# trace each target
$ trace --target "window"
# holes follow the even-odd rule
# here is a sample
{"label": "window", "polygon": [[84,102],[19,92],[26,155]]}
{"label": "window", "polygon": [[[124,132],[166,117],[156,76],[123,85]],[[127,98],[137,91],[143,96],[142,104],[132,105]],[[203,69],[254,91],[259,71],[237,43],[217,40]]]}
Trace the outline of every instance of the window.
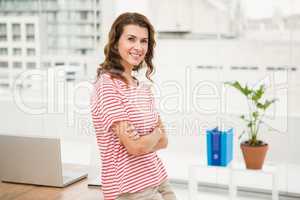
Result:
{"label": "window", "polygon": [[80,67],[80,63],[76,62],[72,62],[68,64],[71,66],[78,67]]}
{"label": "window", "polygon": [[57,20],[57,16],[56,12],[50,12],[47,14],[47,18],[49,22],[52,22]]}
{"label": "window", "polygon": [[80,19],[83,20],[87,20],[88,18],[88,12],[86,11],[81,11],[80,14]]}
{"label": "window", "polygon": [[63,62],[58,62],[54,64],[56,65],[54,66],[62,66],[66,64]]}
{"label": "window", "polygon": [[48,40],[48,44],[50,48],[56,48],[58,45],[58,38],[56,37],[50,37],[49,35]]}
{"label": "window", "polygon": [[0,55],[8,55],[8,49],[6,48],[0,48]]}
{"label": "window", "polygon": [[12,33],[13,41],[20,41],[21,39],[21,25],[19,24],[12,24]]}
{"label": "window", "polygon": [[34,62],[28,62],[26,65],[27,69],[35,69],[36,67],[36,63]]}
{"label": "window", "polygon": [[0,79],[8,79],[9,78],[8,74],[0,74]]}
{"label": "window", "polygon": [[64,20],[68,19],[68,14],[65,12],[58,12],[57,15],[57,19],[64,21]]}
{"label": "window", "polygon": [[21,69],[22,67],[22,62],[13,62],[13,68],[17,69]]}
{"label": "window", "polygon": [[27,41],[32,42],[36,39],[35,38],[34,35],[27,35],[26,38]]}
{"label": "window", "polygon": [[43,62],[42,64],[43,68],[50,68],[51,67],[51,63],[49,62]]}
{"label": "window", "polygon": [[0,61],[0,68],[8,68],[8,62],[6,62]]}
{"label": "window", "polygon": [[0,86],[3,87],[9,87],[9,83],[0,83]]}
{"label": "window", "polygon": [[86,55],[87,51],[87,49],[81,49],[80,52],[82,55]]}
{"label": "window", "polygon": [[22,55],[22,49],[20,48],[13,48],[13,55]]}
{"label": "window", "polygon": [[26,24],[26,34],[29,35],[34,35],[34,24]]}
{"label": "window", "polygon": [[27,51],[27,55],[30,56],[35,56],[36,53],[34,48],[28,48]]}
{"label": "window", "polygon": [[34,32],[35,34],[35,29],[34,24],[26,24],[26,40],[29,41],[33,41],[35,40],[35,36]]}
{"label": "window", "polygon": [[0,23],[0,41],[6,41],[7,39],[7,25],[3,23]]}

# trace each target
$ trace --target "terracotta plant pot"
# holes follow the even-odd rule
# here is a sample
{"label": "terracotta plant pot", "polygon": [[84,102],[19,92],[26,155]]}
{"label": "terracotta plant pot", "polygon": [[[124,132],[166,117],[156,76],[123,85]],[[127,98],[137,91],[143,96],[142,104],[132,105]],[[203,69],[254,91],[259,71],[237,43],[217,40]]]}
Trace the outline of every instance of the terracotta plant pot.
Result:
{"label": "terracotta plant pot", "polygon": [[257,146],[251,146],[245,142],[243,144],[242,142],[240,146],[242,150],[242,151],[246,166],[247,169],[262,169],[262,168],[265,158],[268,148],[268,144],[261,142],[261,145]]}

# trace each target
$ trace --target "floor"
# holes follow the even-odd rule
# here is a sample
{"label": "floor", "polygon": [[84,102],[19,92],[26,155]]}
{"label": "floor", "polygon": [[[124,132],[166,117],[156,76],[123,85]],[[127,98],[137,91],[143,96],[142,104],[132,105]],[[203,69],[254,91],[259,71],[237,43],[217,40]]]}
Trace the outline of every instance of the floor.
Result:
{"label": "floor", "polygon": [[[99,187],[87,187],[87,180],[85,179],[63,189],[59,188],[48,187],[28,185],[20,184],[4,183],[0,183],[0,200],[99,200],[103,199]],[[192,200],[228,200],[228,194],[227,190],[218,188],[204,187],[199,187],[199,194],[198,198]],[[239,192],[237,200],[266,200],[271,199],[271,195],[262,194],[258,194],[243,192]],[[187,186],[183,184],[173,183],[172,182],[172,186],[177,196],[178,200],[188,200],[188,193]],[[297,198],[280,197],[280,200],[296,200]]]}
{"label": "floor", "polygon": [[[203,187],[199,187],[199,189],[197,199],[192,199],[195,200],[229,200],[228,191],[227,189],[221,188],[220,187],[216,188],[215,188],[211,186],[201,186]],[[270,200],[272,199],[271,194],[242,191],[238,191],[236,200]],[[187,185],[179,184],[174,184],[173,182],[172,186],[175,191],[178,198],[178,200],[189,200],[188,191]],[[280,195],[279,200],[300,200],[300,197],[291,197],[281,196]]]}

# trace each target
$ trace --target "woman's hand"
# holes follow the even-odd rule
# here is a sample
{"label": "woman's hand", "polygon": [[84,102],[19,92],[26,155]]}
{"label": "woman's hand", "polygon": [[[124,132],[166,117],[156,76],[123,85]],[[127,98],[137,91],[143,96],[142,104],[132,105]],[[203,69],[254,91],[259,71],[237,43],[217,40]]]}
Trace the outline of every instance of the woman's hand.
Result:
{"label": "woman's hand", "polygon": [[141,137],[138,133],[133,125],[129,125],[131,126],[127,127],[126,132],[128,134],[129,138],[134,139],[132,140],[136,140],[140,138]]}
{"label": "woman's hand", "polygon": [[157,150],[166,148],[168,145],[168,141],[167,134],[166,134],[164,126],[160,118],[159,117],[158,123],[156,128],[160,131],[160,138],[157,144],[153,147],[152,151],[157,151]]}
{"label": "woman's hand", "polygon": [[157,144],[161,137],[161,132],[159,127],[156,127],[151,134],[143,135],[145,136],[140,136],[138,132],[135,129],[133,125],[127,121],[118,121],[120,122],[116,122],[111,126],[112,130],[116,135],[119,139],[120,143],[125,146],[129,154],[136,155],[136,156],[146,154],[154,151],[152,151],[152,150],[156,144]]}

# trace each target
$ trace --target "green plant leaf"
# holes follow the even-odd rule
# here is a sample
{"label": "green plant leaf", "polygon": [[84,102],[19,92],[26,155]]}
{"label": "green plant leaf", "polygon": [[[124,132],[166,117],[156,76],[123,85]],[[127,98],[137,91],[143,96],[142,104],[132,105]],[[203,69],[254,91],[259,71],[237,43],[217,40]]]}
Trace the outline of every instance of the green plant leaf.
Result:
{"label": "green plant leaf", "polygon": [[225,84],[227,84],[233,87],[239,91],[247,97],[248,97],[248,95],[252,93],[252,90],[250,88],[249,89],[247,85],[244,87],[242,87],[240,83],[237,81],[233,82],[234,83],[230,82],[226,82]]}
{"label": "green plant leaf", "polygon": [[247,85],[243,88],[244,92],[243,91],[244,95],[248,96],[249,94],[254,93],[252,92],[254,91],[249,88],[248,87]]}
{"label": "green plant leaf", "polygon": [[251,122],[250,122],[246,125],[250,128],[251,128],[253,123]]}
{"label": "green plant leaf", "polygon": [[261,124],[264,124],[262,120],[264,116],[265,112],[277,99],[267,100],[261,100],[264,96],[265,92],[266,89],[264,84],[260,85],[258,88],[254,89],[255,88],[249,88],[246,84],[244,88],[239,82],[240,81],[237,81],[233,82],[228,82],[224,83],[227,84],[231,86],[236,89],[247,98],[248,104],[248,114],[241,115],[239,119],[243,119],[248,130],[247,129],[248,136],[248,140],[251,145],[257,145],[259,142],[258,138],[259,128]]}
{"label": "green plant leaf", "polygon": [[264,105],[262,103],[258,102],[257,101],[256,106],[260,109],[264,109]]}
{"label": "green plant leaf", "polygon": [[258,111],[256,111],[252,113],[252,117],[253,116],[255,120],[257,119],[259,115]]}
{"label": "green plant leaf", "polygon": [[265,110],[272,104],[277,100],[275,99],[271,100],[266,100],[264,104],[258,103],[257,102],[257,107],[261,109]]}
{"label": "green plant leaf", "polygon": [[263,95],[265,91],[265,89],[264,85],[261,85],[258,90],[254,90],[253,93],[252,100],[256,102],[258,102],[259,98],[260,100]]}

